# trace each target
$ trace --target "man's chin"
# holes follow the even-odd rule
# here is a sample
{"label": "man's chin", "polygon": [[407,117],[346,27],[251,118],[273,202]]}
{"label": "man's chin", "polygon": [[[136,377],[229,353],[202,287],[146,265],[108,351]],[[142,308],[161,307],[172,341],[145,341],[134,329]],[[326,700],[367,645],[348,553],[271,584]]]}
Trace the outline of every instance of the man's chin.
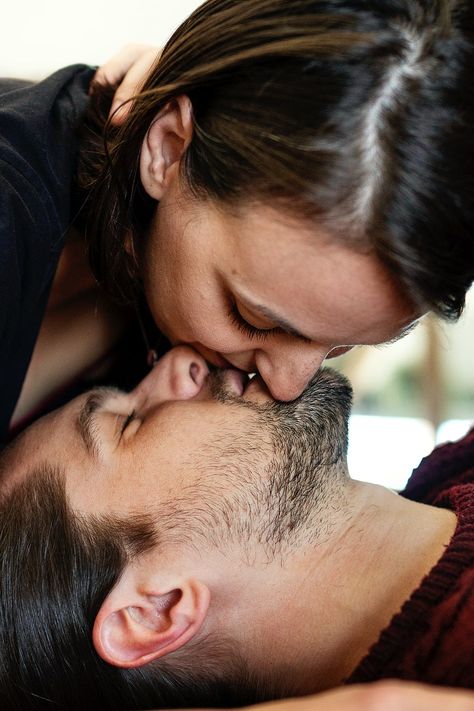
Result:
{"label": "man's chin", "polygon": [[312,378],[300,396],[291,403],[275,403],[275,407],[288,416],[298,420],[301,428],[311,429],[333,439],[341,442],[346,440],[348,423],[352,405],[352,387],[348,379],[337,371],[331,368],[321,368]]}

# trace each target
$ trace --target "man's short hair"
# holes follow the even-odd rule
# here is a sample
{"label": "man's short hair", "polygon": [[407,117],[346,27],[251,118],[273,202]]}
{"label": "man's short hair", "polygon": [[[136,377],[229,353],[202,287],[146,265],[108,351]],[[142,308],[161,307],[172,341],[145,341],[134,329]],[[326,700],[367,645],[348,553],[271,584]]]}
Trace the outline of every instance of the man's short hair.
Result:
{"label": "man's short hair", "polygon": [[4,711],[35,711],[57,709],[98,711],[186,706],[231,706],[252,703],[272,696],[251,677],[238,653],[228,640],[201,639],[168,656],[141,668],[125,669],[109,665],[98,656],[93,645],[92,632],[95,619],[104,600],[118,581],[128,563],[159,543],[159,528],[151,517],[86,516],[73,511],[67,501],[64,484],[64,473],[45,465],[29,472],[24,481],[0,499],[0,708]]}

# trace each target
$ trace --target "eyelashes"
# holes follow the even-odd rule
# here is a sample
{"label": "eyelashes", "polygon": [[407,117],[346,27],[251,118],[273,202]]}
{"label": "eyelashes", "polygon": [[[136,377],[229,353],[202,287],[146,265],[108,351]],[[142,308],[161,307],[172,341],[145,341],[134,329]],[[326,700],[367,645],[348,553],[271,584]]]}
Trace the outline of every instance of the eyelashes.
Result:
{"label": "eyelashes", "polygon": [[278,330],[274,328],[270,329],[260,329],[248,323],[240,313],[234,301],[231,300],[229,312],[228,311],[229,318],[235,327],[242,333],[248,337],[256,340],[263,341],[267,339],[269,335]]}
{"label": "eyelashes", "polygon": [[120,431],[120,437],[122,437],[127,428],[134,420],[136,416],[136,413],[134,409],[125,419]]}

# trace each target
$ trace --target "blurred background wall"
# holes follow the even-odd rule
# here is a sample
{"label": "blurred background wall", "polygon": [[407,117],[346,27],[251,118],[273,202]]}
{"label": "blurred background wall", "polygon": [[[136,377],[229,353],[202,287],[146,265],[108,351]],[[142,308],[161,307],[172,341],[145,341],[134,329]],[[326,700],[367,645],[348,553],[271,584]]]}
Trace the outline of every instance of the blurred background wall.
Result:
{"label": "blurred background wall", "polygon": [[175,28],[200,4],[202,0],[82,0],[76,3],[71,0],[3,0],[2,5],[2,20],[0,24],[0,75],[39,78],[63,66],[78,62],[99,64],[103,62],[128,42],[140,42],[162,46]]}
{"label": "blurred background wall", "polygon": [[443,323],[431,316],[424,317],[414,331],[396,343],[369,347],[359,347],[330,363],[349,377],[354,389],[354,414],[351,420],[350,438],[349,467],[353,477],[385,484],[395,489],[403,488],[411,471],[432,449],[435,444],[459,438],[468,431],[474,420],[474,292],[471,288],[464,314],[456,325]]}
{"label": "blurred background wall", "polygon": [[[354,415],[351,422],[350,466],[353,476],[386,484],[395,488],[403,487],[412,469],[436,442],[460,436],[467,430],[474,417],[474,293],[470,294],[467,311],[459,324],[442,325],[430,318],[424,319],[414,332],[400,342],[391,345],[358,349],[330,363],[350,376],[355,392]],[[80,4],[67,0],[12,0],[4,2],[0,30],[0,75],[38,79],[62,66],[77,62],[101,64],[128,42],[140,42],[162,46],[179,23],[200,4],[200,0],[82,0]]]}

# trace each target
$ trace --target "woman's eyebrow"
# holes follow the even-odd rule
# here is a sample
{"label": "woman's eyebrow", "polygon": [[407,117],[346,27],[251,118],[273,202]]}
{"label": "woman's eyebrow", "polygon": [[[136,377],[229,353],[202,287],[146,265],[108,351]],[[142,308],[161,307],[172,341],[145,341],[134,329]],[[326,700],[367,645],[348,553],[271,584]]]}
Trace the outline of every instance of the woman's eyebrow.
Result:
{"label": "woman's eyebrow", "polygon": [[88,395],[78,413],[75,423],[75,427],[87,451],[92,458],[97,461],[100,456],[100,441],[98,432],[94,425],[94,416],[108,398],[117,394],[118,390],[111,388],[102,388],[93,389]]}

